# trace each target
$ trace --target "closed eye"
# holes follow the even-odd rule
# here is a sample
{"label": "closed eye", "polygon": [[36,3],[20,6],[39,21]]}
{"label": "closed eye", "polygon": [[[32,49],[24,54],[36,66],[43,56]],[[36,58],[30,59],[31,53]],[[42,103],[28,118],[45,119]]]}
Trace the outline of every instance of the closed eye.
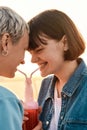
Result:
{"label": "closed eye", "polygon": [[42,52],[40,51],[44,50],[44,48],[39,49],[35,50],[35,52]]}

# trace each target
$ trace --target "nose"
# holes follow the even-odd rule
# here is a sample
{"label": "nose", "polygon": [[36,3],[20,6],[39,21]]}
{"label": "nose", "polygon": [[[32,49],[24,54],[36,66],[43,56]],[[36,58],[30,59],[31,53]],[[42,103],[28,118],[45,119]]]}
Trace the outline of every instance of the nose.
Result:
{"label": "nose", "polygon": [[39,59],[36,55],[31,55],[31,62],[33,63],[37,63]]}
{"label": "nose", "polygon": [[22,59],[21,64],[25,64],[25,61],[23,60]]}

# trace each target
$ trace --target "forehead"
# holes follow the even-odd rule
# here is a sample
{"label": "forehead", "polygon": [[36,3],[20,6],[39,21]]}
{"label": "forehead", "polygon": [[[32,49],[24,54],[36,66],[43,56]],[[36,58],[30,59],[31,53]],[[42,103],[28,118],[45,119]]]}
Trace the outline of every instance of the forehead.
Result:
{"label": "forehead", "polygon": [[20,40],[23,44],[24,43],[25,48],[28,49],[29,43],[29,35],[27,29],[24,33],[24,34]]}
{"label": "forehead", "polygon": [[32,36],[30,35],[29,48],[29,50],[34,50],[38,48],[39,48],[39,46],[47,45],[47,43],[48,39],[52,39],[50,37],[43,33],[40,33],[40,34]]}

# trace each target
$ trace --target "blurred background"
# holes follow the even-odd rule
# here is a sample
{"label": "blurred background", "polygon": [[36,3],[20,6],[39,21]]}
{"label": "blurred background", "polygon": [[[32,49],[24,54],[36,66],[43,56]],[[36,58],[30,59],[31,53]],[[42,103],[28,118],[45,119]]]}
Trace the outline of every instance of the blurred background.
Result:
{"label": "blurred background", "polygon": [[[82,1],[83,0],[0,0],[0,6],[7,6],[13,9],[25,19],[27,23],[32,17],[33,17],[38,14],[38,13],[43,11],[47,9],[57,9],[65,12],[75,23],[82,35],[85,41],[87,41],[87,13],[86,15],[87,9],[86,0]],[[14,93],[16,94],[18,98],[23,99],[24,99],[24,93],[25,83],[25,79],[24,75],[23,75],[18,72],[16,72],[16,74],[14,78],[10,79],[2,77],[0,77],[0,84],[3,85],[9,89]],[[30,75],[31,72],[37,68],[37,65],[31,63],[31,57],[29,53],[27,52],[26,51],[25,58],[25,65],[20,65],[18,68],[24,72],[28,75]],[[39,91],[42,78],[40,75],[39,71],[37,71],[33,76],[32,80],[33,82],[34,98],[37,100],[38,93]],[[86,62],[87,64],[87,48],[82,56]]]}

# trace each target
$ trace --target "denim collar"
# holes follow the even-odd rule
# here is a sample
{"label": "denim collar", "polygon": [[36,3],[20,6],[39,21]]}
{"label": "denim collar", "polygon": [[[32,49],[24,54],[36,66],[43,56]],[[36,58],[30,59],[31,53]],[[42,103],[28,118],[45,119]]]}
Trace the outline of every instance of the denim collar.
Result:
{"label": "denim collar", "polygon": [[[80,57],[79,61],[80,59],[80,63],[78,67],[70,78],[69,80],[64,86],[62,90],[62,94],[63,93],[68,96],[71,97],[77,88],[78,88],[80,80],[82,77],[83,74],[84,76],[86,72],[87,74],[87,68],[85,63]],[[49,88],[45,99],[46,101],[49,97],[50,98],[53,100],[54,96],[54,91],[55,83],[57,79],[57,77],[53,75],[54,76],[51,76],[50,80],[51,78],[50,83],[48,87]]]}
{"label": "denim collar", "polygon": [[67,96],[71,97],[78,87],[80,83],[80,81],[83,76],[81,75],[85,75],[86,72],[87,74],[87,67],[83,60],[81,59],[80,58],[81,61],[78,67],[70,78],[68,82],[67,82],[63,88],[62,93],[66,94]]}
{"label": "denim collar", "polygon": [[48,87],[48,91],[45,99],[46,101],[49,97],[50,98],[53,100],[54,96],[54,89],[57,78],[53,75],[52,77],[51,75],[50,82],[50,83]]}

